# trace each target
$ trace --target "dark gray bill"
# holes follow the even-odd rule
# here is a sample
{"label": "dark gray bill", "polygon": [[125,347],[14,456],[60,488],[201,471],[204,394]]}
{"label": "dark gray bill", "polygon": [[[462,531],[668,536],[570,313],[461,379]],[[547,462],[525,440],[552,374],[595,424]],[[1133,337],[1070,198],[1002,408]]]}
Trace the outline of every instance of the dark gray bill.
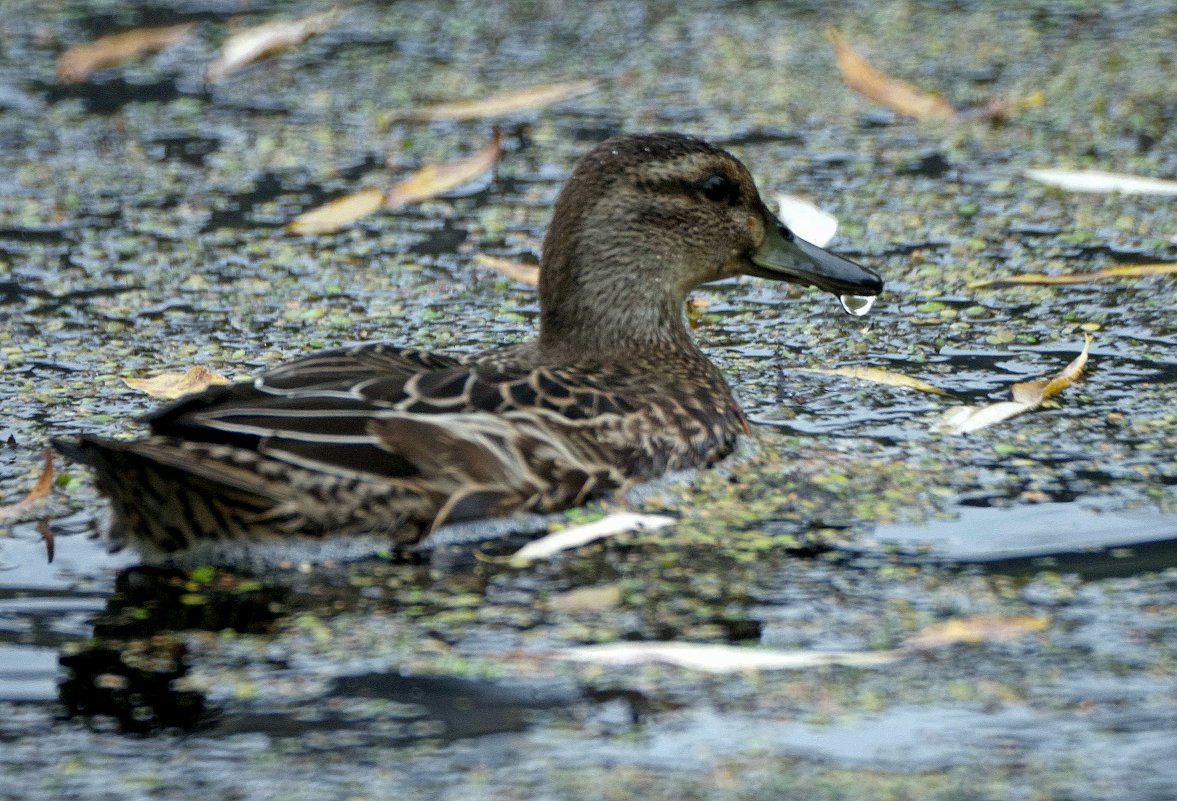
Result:
{"label": "dark gray bill", "polygon": [[750,257],[751,268],[744,271],[748,274],[772,280],[786,281],[803,285],[811,285],[839,296],[877,296],[883,291],[883,283],[879,274],[803,240],[795,235],[773,215],[766,211],[765,215],[769,230],[764,242]]}

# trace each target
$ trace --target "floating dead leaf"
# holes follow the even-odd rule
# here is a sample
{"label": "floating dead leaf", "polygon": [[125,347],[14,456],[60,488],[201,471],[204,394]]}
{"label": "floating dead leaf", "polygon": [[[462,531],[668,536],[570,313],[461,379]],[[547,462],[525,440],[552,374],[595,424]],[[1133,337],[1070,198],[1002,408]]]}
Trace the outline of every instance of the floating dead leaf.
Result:
{"label": "floating dead leaf", "polygon": [[797,372],[802,372],[841,376],[904,388],[914,389],[922,392],[952,397],[951,393],[924,381],[903,374],[872,367],[840,367],[838,368],[796,368]]}
{"label": "floating dead leaf", "polygon": [[638,530],[652,531],[672,524],[676,521],[670,517],[655,515],[642,515],[631,513],[617,513],[587,524],[572,526],[529,543],[509,557],[510,563],[515,566],[524,566],[533,561],[549,557],[562,551],[576,548],[599,539],[621,533]]}
{"label": "floating dead leaf", "polygon": [[977,118],[995,120],[1006,119],[1021,111],[1028,109],[1039,108],[1045,105],[1046,97],[1044,92],[1038,91],[1026,96],[1018,98],[994,98],[983,107],[964,110],[958,113],[960,119],[973,119]]}
{"label": "floating dead leaf", "polygon": [[494,270],[512,280],[529,285],[533,287],[538,286],[539,276],[539,266],[500,257],[483,254],[476,254],[473,260],[475,264]]}
{"label": "floating dead leaf", "polygon": [[443,163],[426,165],[412,175],[391,187],[385,199],[385,204],[391,209],[433,198],[466,184],[490,169],[502,154],[500,132],[495,129],[491,142],[472,155]]}
{"label": "floating dead leaf", "polygon": [[554,595],[547,599],[547,605],[550,609],[568,614],[584,614],[603,611],[617,607],[623,599],[623,593],[620,585],[615,583],[596,587],[583,587]]}
{"label": "floating dead leaf", "polygon": [[143,392],[154,398],[170,400],[189,394],[201,391],[213,385],[223,385],[231,383],[229,379],[203,366],[195,366],[182,373],[165,373],[149,378],[124,378],[124,383],[132,389]]}
{"label": "floating dead leaf", "polygon": [[1036,169],[1029,169],[1024,172],[1029,178],[1048,185],[1074,192],[1103,193],[1119,192],[1125,194],[1168,195],[1177,195],[1177,181],[1160,179],[1094,170]]}
{"label": "floating dead leaf", "polygon": [[53,460],[53,452],[48,450],[43,453],[44,463],[41,473],[33,487],[21,501],[0,507],[0,523],[4,523],[9,520],[16,519],[25,514],[42,499],[48,496],[52,489],[54,477]]}
{"label": "floating dead leaf", "polygon": [[593,92],[598,88],[597,82],[590,79],[541,84],[520,89],[501,92],[482,99],[444,103],[402,113],[389,115],[385,123],[400,119],[415,121],[463,121],[504,116],[540,108]]}
{"label": "floating dead leaf", "polygon": [[903,654],[899,651],[833,651],[781,650],[727,645],[672,642],[627,642],[564,648],[553,653],[557,659],[594,664],[624,666],[663,664],[714,673],[728,673],[763,670],[804,669],[834,665],[868,667],[894,662]]}
{"label": "floating dead leaf", "polygon": [[1027,405],[1012,401],[1006,401],[980,406],[958,406],[945,410],[941,416],[932,427],[937,432],[947,434],[963,434],[977,431],[1025,412],[1031,409]]}
{"label": "floating dead leaf", "polygon": [[121,65],[147,54],[160,51],[186,38],[194,28],[196,23],[185,23],[171,26],[138,28],[102,37],[92,42],[69,47],[56,61],[56,73],[58,80],[64,83],[74,83],[84,81],[95,71]]}
{"label": "floating dead leaf", "polygon": [[332,233],[351,223],[384,207],[396,208],[435,197],[463,185],[490,169],[501,154],[500,135],[497,128],[490,143],[470,156],[443,163],[427,165],[392,187],[386,192],[376,188],[367,188],[331,201],[299,215],[286,226],[287,231],[294,234],[317,235]]}
{"label": "floating dead leaf", "polygon": [[826,36],[834,48],[838,67],[846,84],[870,100],[885,106],[898,113],[918,119],[956,120],[958,116],[956,109],[942,98],[925,92],[912,84],[892,78],[876,69],[851,47],[837,29],[831,26],[826,29]]}
{"label": "floating dead leaf", "polygon": [[317,235],[332,233],[347,225],[380,209],[384,204],[385,192],[377,188],[366,188],[359,191],[333,200],[299,215],[286,226],[287,231],[294,234]]}
{"label": "floating dead leaf", "polygon": [[206,68],[206,80],[212,83],[219,83],[235,72],[250,64],[301,44],[310,38],[330,28],[338,18],[338,9],[334,9],[296,19],[276,19],[240,31],[230,36],[224,43],[218,56]]}
{"label": "floating dead leaf", "polygon": [[1033,273],[982,280],[968,283],[968,288],[1001,287],[1015,285],[1071,285],[1106,280],[1168,274],[1177,274],[1177,262],[1121,265],[1089,272],[1052,275]]}
{"label": "floating dead leaf", "polygon": [[1084,347],[1079,355],[1060,372],[1049,378],[1013,384],[1011,391],[1015,401],[1036,406],[1059,393],[1074,383],[1082,373],[1087,363],[1089,348],[1092,339],[1091,335],[1085,335]]}
{"label": "floating dead leaf", "polygon": [[53,563],[55,555],[55,537],[48,520],[40,520],[37,525],[37,531],[41,536],[46,547],[47,563]]}
{"label": "floating dead leaf", "polygon": [[809,201],[797,196],[779,192],[776,196],[779,217],[791,231],[802,239],[820,247],[826,246],[836,235],[839,223],[836,217],[821,209]]}
{"label": "floating dead leaf", "polygon": [[933,430],[947,434],[961,434],[973,432],[1039,407],[1047,400],[1070,386],[1082,373],[1086,365],[1092,337],[1085,334],[1085,341],[1081,353],[1061,371],[1052,377],[1014,384],[1011,389],[1014,400],[979,406],[959,406],[948,409],[932,426]]}
{"label": "floating dead leaf", "polygon": [[925,628],[906,639],[905,648],[917,650],[929,650],[959,644],[974,644],[1015,639],[1047,628],[1050,622],[1047,616],[1017,616],[982,615],[972,617],[951,619]]}

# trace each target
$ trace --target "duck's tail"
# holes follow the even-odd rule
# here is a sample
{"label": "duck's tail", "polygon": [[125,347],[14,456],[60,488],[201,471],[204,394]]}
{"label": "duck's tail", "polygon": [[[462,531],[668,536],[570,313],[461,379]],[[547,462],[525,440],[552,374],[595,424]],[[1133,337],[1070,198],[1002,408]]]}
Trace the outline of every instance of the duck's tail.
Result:
{"label": "duck's tail", "polygon": [[[242,448],[162,437],[125,441],[85,436],[74,439],[55,439],[54,446],[66,456],[94,468],[99,489],[110,498],[112,510],[110,541],[115,549],[130,544],[150,559],[213,543],[235,545],[300,536],[314,537],[360,530],[400,534],[389,529],[390,520],[404,523],[416,500],[406,490],[357,478],[306,470]],[[376,512],[377,526],[368,512]]]}
{"label": "duck's tail", "polygon": [[93,437],[54,441],[54,446],[69,458],[94,467],[99,490],[110,498],[112,510],[110,541],[115,549],[130,544],[149,557],[181,551],[201,542],[264,539],[274,536],[283,524],[282,515],[274,516],[281,502],[257,475],[251,476],[231,459],[232,455],[249,453],[228,447],[218,454],[215,447],[192,448],[178,441],[152,438],[133,442]]}

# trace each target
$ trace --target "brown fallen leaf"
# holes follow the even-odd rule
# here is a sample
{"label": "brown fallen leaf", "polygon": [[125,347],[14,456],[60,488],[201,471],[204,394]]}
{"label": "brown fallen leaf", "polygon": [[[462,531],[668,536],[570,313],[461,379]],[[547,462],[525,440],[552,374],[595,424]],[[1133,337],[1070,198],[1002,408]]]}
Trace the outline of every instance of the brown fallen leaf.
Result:
{"label": "brown fallen leaf", "polygon": [[232,383],[229,379],[203,366],[195,366],[183,373],[165,373],[149,378],[124,378],[124,383],[132,389],[143,392],[154,398],[170,400],[189,394],[201,391],[212,385],[223,385]]}
{"label": "brown fallen leaf", "polygon": [[311,37],[328,29],[335,23],[339,13],[336,8],[297,19],[276,19],[240,31],[230,36],[224,43],[218,56],[207,66],[205,74],[206,80],[211,83],[219,83],[235,72],[250,64],[301,44]]}
{"label": "brown fallen leaf", "polygon": [[615,583],[601,586],[583,587],[553,595],[546,600],[549,609],[567,614],[578,615],[589,614],[615,608],[621,604],[624,595],[620,584]]}
{"label": "brown fallen leaf", "polygon": [[1114,279],[1166,274],[1177,274],[1177,262],[1121,265],[1090,272],[1053,275],[1033,273],[976,281],[968,284],[968,288],[999,287],[1017,285],[1069,285]]}
{"label": "brown fallen leaf", "polygon": [[837,63],[846,84],[870,100],[885,106],[898,113],[918,119],[956,120],[958,116],[956,109],[943,98],[927,93],[910,83],[892,78],[876,69],[852,48],[836,28],[831,26],[826,29],[826,36],[834,48]]}
{"label": "brown fallen leaf", "polygon": [[685,305],[685,312],[690,329],[697,329],[702,322],[706,311],[711,306],[711,302],[707,298],[695,296],[687,298]]}
{"label": "brown fallen leaf", "polygon": [[914,389],[922,392],[952,397],[952,394],[929,383],[903,374],[872,367],[841,367],[837,368],[796,368],[797,372],[802,372],[841,376],[873,382],[897,387]]}
{"label": "brown fallen leaf", "polygon": [[144,55],[162,50],[186,38],[197,23],[184,23],[171,26],[138,28],[102,37],[92,42],[73,46],[66,50],[56,61],[56,73],[58,80],[64,83],[74,83],[84,81],[95,71],[124,64]]}
{"label": "brown fallen leaf", "polygon": [[347,225],[380,209],[384,205],[385,191],[378,188],[366,188],[356,192],[333,200],[299,215],[286,226],[287,231],[294,234],[317,235],[332,233]]}
{"label": "brown fallen leaf", "polygon": [[962,110],[957,115],[962,119],[978,119],[1001,120],[1010,118],[1017,113],[1028,109],[1039,108],[1045,105],[1046,97],[1044,92],[1038,91],[1019,98],[996,98],[991,100],[982,107]]}
{"label": "brown fallen leaf", "polygon": [[294,234],[319,235],[332,233],[384,207],[397,208],[432,198],[461,186],[479,176],[492,166],[501,154],[500,132],[496,129],[490,143],[470,156],[439,164],[430,164],[393,186],[386,192],[376,188],[367,188],[331,201],[300,214],[285,227],[287,231]]}
{"label": "brown fallen leaf", "polygon": [[46,548],[47,563],[52,563],[55,556],[55,537],[52,529],[47,520],[40,520],[37,525],[37,531],[41,536],[45,544]]}
{"label": "brown fallen leaf", "polygon": [[1011,389],[1014,400],[978,406],[956,406],[945,411],[932,427],[936,432],[956,435],[973,432],[1039,407],[1044,402],[1071,385],[1082,373],[1086,365],[1092,336],[1085,334],[1085,342],[1080,354],[1061,371],[1052,377],[1014,384]]}
{"label": "brown fallen leaf", "polygon": [[1025,173],[1028,177],[1039,182],[1062,189],[1075,192],[1104,193],[1116,192],[1126,194],[1165,195],[1177,195],[1177,181],[1095,170],[1035,169],[1028,169]]}
{"label": "brown fallen leaf", "polygon": [[784,650],[717,644],[656,642],[628,642],[570,647],[557,650],[552,655],[559,659],[592,664],[625,666],[665,664],[712,673],[728,673],[764,670],[803,669],[833,665],[868,667],[892,663],[901,657],[900,651],[834,651]]}
{"label": "brown fallen leaf", "polygon": [[41,473],[33,487],[21,501],[0,507],[0,524],[17,518],[24,514],[42,499],[48,496],[52,489],[54,477],[53,461],[54,457],[52,451],[47,450],[42,454],[45,461]]}
{"label": "brown fallen leaf", "polygon": [[599,87],[595,80],[588,79],[542,84],[498,93],[482,99],[443,103],[398,114],[394,113],[382,120],[385,124],[397,120],[422,121],[463,121],[504,116],[540,108],[593,92]]}
{"label": "brown fallen leaf", "polygon": [[391,187],[385,198],[385,206],[395,208],[433,198],[466,184],[490,169],[502,153],[500,133],[496,127],[491,142],[470,156],[437,164],[426,165],[415,173]]}
{"label": "brown fallen leaf", "polygon": [[1086,334],[1083,348],[1080,354],[1061,371],[1050,378],[1015,383],[1010,390],[1015,401],[1036,406],[1063,391],[1077,380],[1082,373],[1087,363],[1089,349],[1092,339],[1091,335]]}
{"label": "brown fallen leaf", "polygon": [[476,254],[473,259],[475,264],[494,270],[512,280],[529,285],[533,287],[538,286],[539,276],[539,265],[533,265],[505,258],[482,254]]}
{"label": "brown fallen leaf", "polygon": [[1017,616],[981,615],[972,617],[951,619],[925,628],[907,638],[904,643],[906,648],[914,650],[929,650],[957,644],[975,644],[1014,639],[1046,629],[1050,622],[1047,616]]}

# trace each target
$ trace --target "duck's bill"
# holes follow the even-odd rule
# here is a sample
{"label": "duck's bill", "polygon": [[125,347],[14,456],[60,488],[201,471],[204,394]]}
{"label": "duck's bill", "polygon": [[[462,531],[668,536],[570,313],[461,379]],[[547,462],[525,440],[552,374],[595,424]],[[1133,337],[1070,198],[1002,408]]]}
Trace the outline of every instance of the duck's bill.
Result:
{"label": "duck's bill", "polygon": [[770,217],[769,232],[761,246],[750,257],[751,264],[744,272],[758,277],[814,286],[837,295],[876,296],[883,291],[883,281],[878,274],[849,260],[825,250],[794,235],[782,224]]}

